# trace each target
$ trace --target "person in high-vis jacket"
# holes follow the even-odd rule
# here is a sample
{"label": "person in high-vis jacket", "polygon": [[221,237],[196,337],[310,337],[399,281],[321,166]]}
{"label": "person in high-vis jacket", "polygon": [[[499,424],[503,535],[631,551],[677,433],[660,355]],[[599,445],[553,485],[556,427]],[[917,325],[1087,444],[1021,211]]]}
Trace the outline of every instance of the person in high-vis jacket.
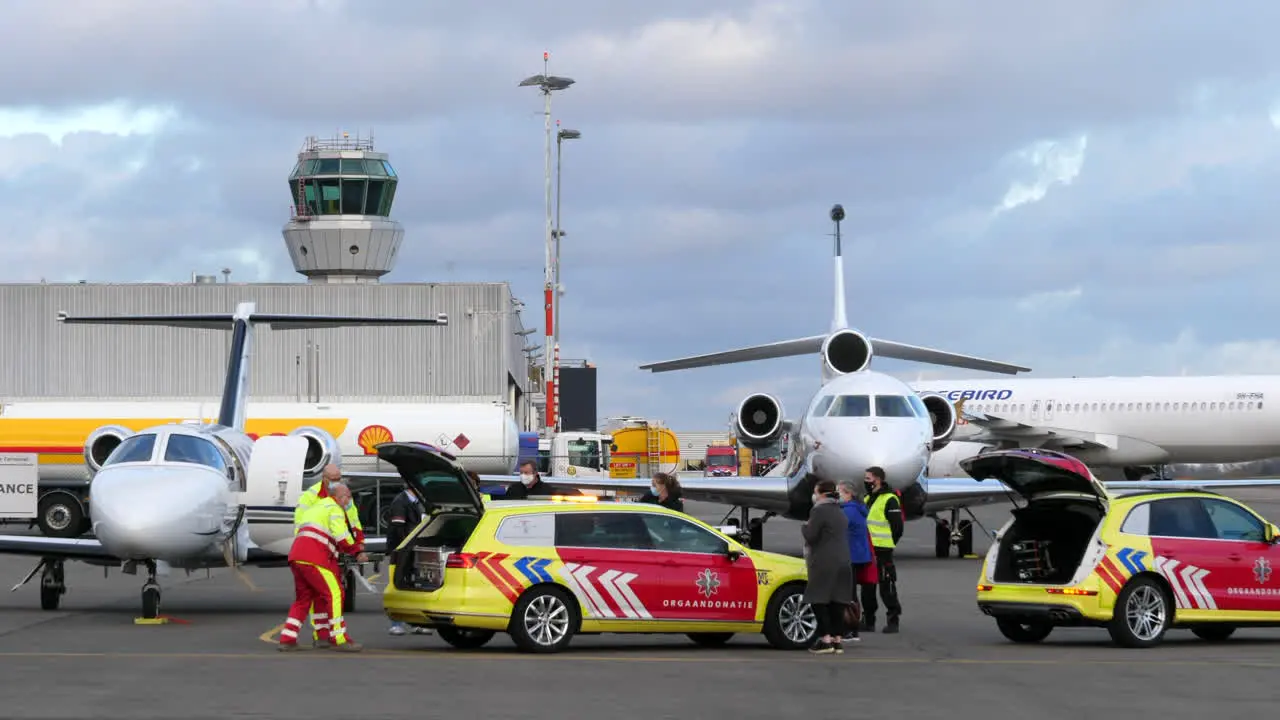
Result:
{"label": "person in high-vis jacket", "polygon": [[[336,464],[330,463],[323,468],[321,478],[301,494],[294,514],[294,535],[296,536],[305,519],[305,513],[321,499],[330,497],[330,490],[341,482],[341,470]],[[321,639],[328,636],[329,615],[324,611],[317,613],[313,607],[309,618],[312,628],[313,642],[318,645],[326,645],[327,641]],[[363,545],[363,534],[361,531],[356,538],[357,543]],[[352,517],[349,510],[346,517]],[[359,524],[357,513],[356,523]]]}
{"label": "person in high-vis jacket", "polygon": [[362,546],[358,544],[349,529],[344,507],[350,500],[350,491],[344,484],[322,487],[328,497],[320,497],[302,513],[302,522],[294,539],[288,558],[295,582],[295,597],[280,635],[278,650],[293,651],[305,648],[298,644],[298,636],[308,612],[313,606],[327,616],[328,624],[320,633],[320,640],[328,643],[337,651],[358,652],[364,648],[348,638],[343,616],[341,584],[339,578],[339,554],[357,555],[363,552]]}
{"label": "person in high-vis jacket", "polygon": [[[893,554],[894,549],[903,534],[903,520],[900,501],[897,495],[886,483],[884,470],[876,465],[865,470],[864,479],[868,492],[863,501],[868,508],[867,521],[878,571],[878,581],[879,595],[885,606],[887,623],[883,632],[896,634],[899,630],[899,621],[902,610],[896,586],[897,577]],[[863,616],[862,631],[875,632],[875,614],[878,609],[876,595],[878,586],[862,584],[860,588]]]}

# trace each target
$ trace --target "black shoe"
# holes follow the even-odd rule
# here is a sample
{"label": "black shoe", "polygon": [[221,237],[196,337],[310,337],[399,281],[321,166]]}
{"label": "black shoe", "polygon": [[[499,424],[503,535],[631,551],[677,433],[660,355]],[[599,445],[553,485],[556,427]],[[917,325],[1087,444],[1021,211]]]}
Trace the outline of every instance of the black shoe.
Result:
{"label": "black shoe", "polygon": [[861,625],[860,631],[865,632],[872,633],[876,632],[875,624],[874,619],[864,619]]}
{"label": "black shoe", "polygon": [[847,632],[842,636],[842,640],[852,642],[860,642],[860,636],[857,630]]}
{"label": "black shoe", "polygon": [[899,632],[899,625],[897,619],[890,621],[885,627],[882,633],[889,634],[894,634]]}
{"label": "black shoe", "polygon": [[834,644],[823,641],[819,639],[809,648],[809,652],[815,654],[833,654],[836,650]]}

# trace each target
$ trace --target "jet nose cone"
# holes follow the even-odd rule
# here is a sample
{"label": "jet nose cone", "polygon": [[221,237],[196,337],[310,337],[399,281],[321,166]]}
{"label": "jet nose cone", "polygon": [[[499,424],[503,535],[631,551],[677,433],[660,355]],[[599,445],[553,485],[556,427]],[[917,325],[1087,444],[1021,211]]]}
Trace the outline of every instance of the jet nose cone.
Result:
{"label": "jet nose cone", "polygon": [[197,467],[147,466],[104,469],[95,476],[90,486],[90,512],[94,534],[109,552],[125,559],[160,559],[198,553],[213,542],[222,525],[228,493],[224,477],[214,471]]}

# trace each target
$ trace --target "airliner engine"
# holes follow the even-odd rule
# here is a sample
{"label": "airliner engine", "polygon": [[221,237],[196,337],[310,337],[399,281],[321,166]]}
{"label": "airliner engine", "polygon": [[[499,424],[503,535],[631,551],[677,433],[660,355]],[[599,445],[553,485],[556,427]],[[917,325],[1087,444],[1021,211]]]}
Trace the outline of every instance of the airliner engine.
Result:
{"label": "airliner engine", "polygon": [[84,457],[90,473],[96,473],[109,456],[124,440],[134,433],[130,429],[117,425],[106,425],[95,429],[87,438],[84,447]]}
{"label": "airliner engine", "polygon": [[939,451],[948,445],[954,432],[957,420],[957,416],[954,406],[941,396],[934,394],[921,394],[920,398],[929,412],[933,428],[933,434],[931,451]]}
{"label": "airliner engine", "polygon": [[296,436],[306,438],[308,445],[303,470],[305,478],[312,478],[318,476],[326,465],[332,462],[340,464],[342,456],[340,446],[334,437],[322,429],[312,426],[302,426],[289,433],[289,436]]}
{"label": "airliner engine", "polygon": [[873,356],[873,348],[868,338],[855,330],[845,329],[831,334],[824,340],[821,350],[823,377],[827,378],[862,371],[868,367]]}
{"label": "airliner engine", "polygon": [[781,403],[770,394],[756,393],[745,398],[739,406],[735,421],[736,433],[740,444],[751,449],[765,448],[773,444],[784,433],[783,409]]}

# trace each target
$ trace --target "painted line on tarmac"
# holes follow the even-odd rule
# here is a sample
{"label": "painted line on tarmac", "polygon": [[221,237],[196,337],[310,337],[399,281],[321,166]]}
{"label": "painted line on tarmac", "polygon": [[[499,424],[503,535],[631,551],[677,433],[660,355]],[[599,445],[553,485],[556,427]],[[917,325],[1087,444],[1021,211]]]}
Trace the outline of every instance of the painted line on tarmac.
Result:
{"label": "painted line on tarmac", "polygon": [[280,623],[280,624],[261,634],[259,638],[262,642],[276,644],[275,635],[282,631],[286,623]]}
{"label": "painted line on tarmac", "polygon": [[[1063,659],[925,658],[881,657],[868,656],[833,659],[801,658],[797,652],[788,660],[771,653],[769,657],[710,657],[701,653],[690,655],[636,656],[577,654],[527,656],[512,652],[461,653],[452,649],[424,650],[367,649],[355,656],[402,660],[406,658],[484,661],[579,662],[606,662],[639,663],[667,662],[704,664],[799,663],[809,662],[862,664],[965,665],[1123,666],[1133,666],[1132,660]],[[235,660],[277,658],[284,659],[284,654],[236,653],[68,652],[0,652],[0,657],[90,659],[224,659]],[[1194,667],[1225,666],[1267,668],[1280,668],[1280,661],[1231,660],[1224,658],[1215,660],[1149,660],[1141,662],[1143,666]],[[345,654],[324,650],[291,654],[287,657],[331,657]]]}

